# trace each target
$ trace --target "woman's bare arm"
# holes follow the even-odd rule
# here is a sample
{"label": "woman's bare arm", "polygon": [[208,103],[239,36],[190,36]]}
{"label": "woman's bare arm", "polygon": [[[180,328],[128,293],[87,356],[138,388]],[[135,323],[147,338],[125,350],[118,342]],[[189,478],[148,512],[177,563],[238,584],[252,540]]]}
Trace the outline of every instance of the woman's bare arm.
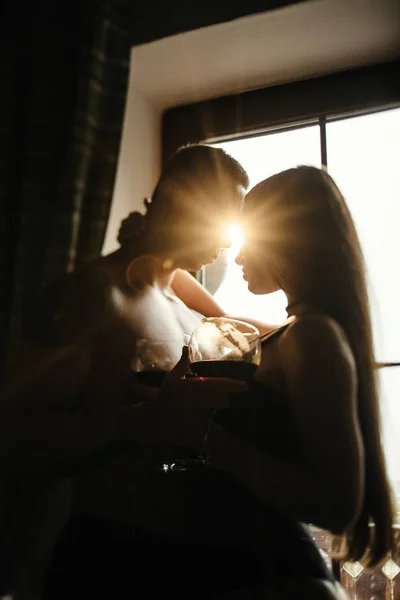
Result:
{"label": "woman's bare arm", "polygon": [[215,301],[210,293],[187,271],[180,269],[176,269],[172,283],[172,288],[174,292],[187,307],[207,317],[217,317],[224,316],[224,309]]}
{"label": "woman's bare arm", "polygon": [[243,317],[228,315],[220,305],[215,301],[210,293],[189,273],[181,269],[177,269],[172,283],[172,288],[175,294],[191,309],[207,317],[220,317],[224,316],[234,318],[245,321],[254,325],[259,329],[261,335],[267,333],[276,327],[276,325],[270,325],[248,317]]}
{"label": "woman's bare arm", "polygon": [[216,464],[232,473],[235,478],[261,499],[293,517],[338,532],[347,528],[358,514],[363,493],[364,477],[363,445],[357,414],[357,378],[352,353],[339,327],[329,320],[309,317],[300,320],[285,332],[280,341],[280,356],[290,399],[290,405],[300,445],[299,456],[290,461],[270,456],[235,438],[216,425],[210,439],[211,456]]}

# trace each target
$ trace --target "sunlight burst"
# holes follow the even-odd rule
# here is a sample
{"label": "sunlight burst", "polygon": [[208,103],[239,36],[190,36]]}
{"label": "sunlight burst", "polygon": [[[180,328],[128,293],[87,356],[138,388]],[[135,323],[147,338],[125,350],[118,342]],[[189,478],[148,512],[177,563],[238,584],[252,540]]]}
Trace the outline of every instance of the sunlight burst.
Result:
{"label": "sunlight burst", "polygon": [[239,224],[234,224],[228,227],[227,237],[230,241],[232,245],[229,251],[233,254],[237,254],[243,244],[243,239],[242,230]]}

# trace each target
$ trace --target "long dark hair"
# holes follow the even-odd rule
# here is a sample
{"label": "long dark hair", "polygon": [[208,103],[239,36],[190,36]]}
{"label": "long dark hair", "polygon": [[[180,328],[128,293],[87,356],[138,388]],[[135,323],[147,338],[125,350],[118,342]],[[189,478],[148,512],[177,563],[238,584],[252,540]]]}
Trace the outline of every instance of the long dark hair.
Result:
{"label": "long dark hair", "polygon": [[330,176],[324,170],[302,166],[272,176],[251,190],[249,201],[255,205],[258,222],[264,226],[263,243],[267,245],[271,269],[284,290],[330,316],[340,324],[346,334],[356,361],[358,377],[358,413],[365,451],[365,487],[361,510],[353,527],[346,534],[349,560],[357,560],[365,556],[370,565],[376,564],[392,549],[393,539],[392,529],[393,511],[391,492],[387,477],[381,439],[379,407],[372,333],[364,260],[356,228],[343,196]]}

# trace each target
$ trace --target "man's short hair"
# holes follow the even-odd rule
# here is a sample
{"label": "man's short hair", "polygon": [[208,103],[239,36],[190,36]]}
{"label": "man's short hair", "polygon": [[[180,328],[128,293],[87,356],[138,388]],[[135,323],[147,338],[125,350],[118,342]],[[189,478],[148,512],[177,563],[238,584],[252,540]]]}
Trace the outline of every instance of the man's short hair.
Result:
{"label": "man's short hair", "polygon": [[167,162],[159,181],[173,177],[189,173],[202,178],[205,176],[217,178],[221,174],[231,177],[237,184],[242,186],[246,189],[249,184],[249,179],[247,174],[243,167],[231,156],[223,150],[206,144],[191,144],[179,148],[175,153]]}
{"label": "man's short hair", "polygon": [[168,161],[165,166],[153,194],[152,201],[153,208],[159,202],[161,197],[167,201],[179,187],[180,190],[194,188],[199,186],[205,190],[214,186],[223,178],[227,178],[246,189],[249,185],[249,178],[243,167],[232,157],[222,149],[203,144],[182,146]]}
{"label": "man's short hair", "polygon": [[190,222],[196,219],[196,211],[200,219],[214,210],[226,210],[229,205],[239,210],[240,197],[236,190],[240,186],[246,189],[249,184],[248,175],[241,165],[224,150],[203,144],[182,147],[171,157],[163,170],[146,213],[146,228],[153,248],[166,248],[171,242],[170,237],[172,228],[176,225],[177,220],[188,218]]}

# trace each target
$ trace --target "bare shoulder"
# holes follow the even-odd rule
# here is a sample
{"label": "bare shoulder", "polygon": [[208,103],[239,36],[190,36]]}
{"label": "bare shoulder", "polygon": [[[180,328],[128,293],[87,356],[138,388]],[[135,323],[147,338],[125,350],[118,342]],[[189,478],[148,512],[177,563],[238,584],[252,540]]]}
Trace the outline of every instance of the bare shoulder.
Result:
{"label": "bare shoulder", "polygon": [[291,349],[296,350],[320,350],[324,349],[339,352],[348,355],[348,359],[353,359],[353,354],[347,337],[343,329],[334,319],[327,315],[321,314],[302,316],[296,320],[288,328],[280,338],[280,347],[286,351]]}
{"label": "bare shoulder", "polygon": [[332,317],[322,314],[317,314],[300,317],[284,332],[279,341],[279,357],[283,368],[294,369],[300,365],[306,367],[309,362],[315,367],[329,364],[329,369],[333,374],[335,366],[343,372],[347,370],[349,374],[354,376],[356,370],[354,356],[346,334],[341,326]]}

